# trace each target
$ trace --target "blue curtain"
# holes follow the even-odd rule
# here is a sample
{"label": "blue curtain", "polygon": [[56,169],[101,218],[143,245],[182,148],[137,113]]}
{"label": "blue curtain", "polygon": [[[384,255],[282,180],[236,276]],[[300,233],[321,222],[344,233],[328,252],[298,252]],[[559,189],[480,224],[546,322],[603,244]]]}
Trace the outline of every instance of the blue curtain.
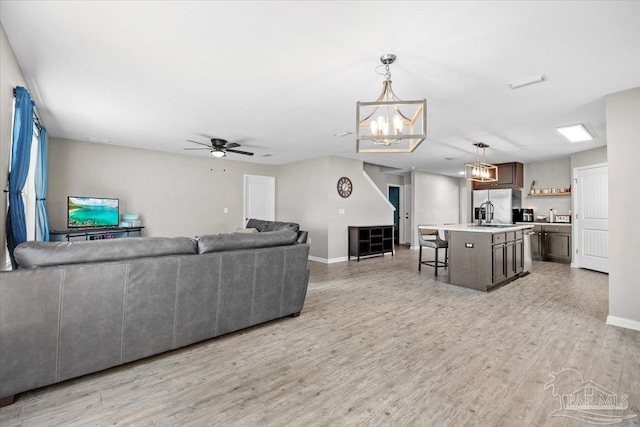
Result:
{"label": "blue curtain", "polygon": [[34,104],[28,91],[24,88],[19,86],[14,89],[16,98],[12,142],[12,153],[8,183],[8,210],[6,220],[6,230],[7,244],[13,268],[17,267],[13,253],[16,246],[21,243],[26,241],[26,224],[25,211],[22,193],[26,180],[29,168],[31,146],[33,135],[33,112]]}
{"label": "blue curtain", "polygon": [[45,202],[47,190],[47,168],[46,145],[46,127],[41,124],[39,136],[39,146],[36,169],[35,182],[36,204],[36,241],[49,241],[49,236],[48,215]]}

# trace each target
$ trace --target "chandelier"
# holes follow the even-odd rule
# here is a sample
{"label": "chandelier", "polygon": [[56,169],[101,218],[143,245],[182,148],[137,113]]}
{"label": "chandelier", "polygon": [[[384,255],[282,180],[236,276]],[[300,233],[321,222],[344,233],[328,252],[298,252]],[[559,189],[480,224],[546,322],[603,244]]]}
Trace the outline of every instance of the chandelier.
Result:
{"label": "chandelier", "polygon": [[[485,158],[485,149],[490,147],[486,144],[482,143],[475,143],[476,149],[476,163],[469,163],[465,164],[465,178],[471,181],[480,182],[494,182],[498,180],[498,168],[494,165],[486,163]],[[482,161],[480,158],[480,149],[482,149]]]}
{"label": "chandelier", "polygon": [[[396,56],[392,54],[385,54],[380,59],[383,65],[377,67],[375,71],[384,76],[382,92],[376,101],[370,102],[357,102],[356,145],[356,153],[394,153],[413,152],[426,137],[426,99],[405,101],[400,100],[393,91],[391,78],[390,65],[395,62]],[[384,75],[376,70],[381,67],[385,67]]]}

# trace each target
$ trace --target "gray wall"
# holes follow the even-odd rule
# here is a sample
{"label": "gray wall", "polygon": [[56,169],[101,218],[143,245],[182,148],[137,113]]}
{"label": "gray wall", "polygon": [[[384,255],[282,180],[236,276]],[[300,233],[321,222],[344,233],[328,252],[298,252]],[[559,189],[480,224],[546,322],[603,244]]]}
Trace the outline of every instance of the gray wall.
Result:
{"label": "gray wall", "polygon": [[576,153],[571,155],[571,168],[572,170],[577,167],[588,166],[607,163],[607,146],[601,147]]}
{"label": "gray wall", "polygon": [[[330,156],[330,170],[328,176],[327,188],[330,188],[328,196],[328,260],[338,260],[347,256],[348,234],[348,225],[393,225],[393,216],[394,208],[388,201],[385,195],[381,196],[377,189],[363,175],[363,161]],[[342,198],[337,192],[337,182],[341,176],[348,176],[353,184],[353,192],[349,198]],[[339,213],[342,208],[344,214]]]}
{"label": "gray wall", "polygon": [[[27,87],[26,82],[7,37],[3,27],[0,24],[0,177],[2,177],[1,188],[6,189],[9,166],[9,161],[11,146],[11,137],[13,106],[13,88],[17,86]],[[0,249],[0,269],[4,269],[8,261],[6,256],[5,233],[6,213],[7,209],[6,196],[3,194],[0,198],[0,236],[2,236],[2,249]]]}
{"label": "gray wall", "polygon": [[569,195],[561,196],[550,196],[528,197],[532,181],[536,181],[535,188],[539,189],[550,188],[566,188],[571,186],[571,162],[569,156],[565,159],[534,163],[529,163],[524,165],[524,186],[522,190],[522,208],[534,208],[534,215],[545,215],[548,217],[550,208],[554,208],[558,214],[569,214],[571,207],[571,199]]}
{"label": "gray wall", "polygon": [[[146,236],[189,236],[228,232],[243,226],[243,174],[277,176],[277,167],[206,157],[176,154],[84,142],[49,138],[49,186],[47,199],[51,229],[64,229],[66,224],[66,204],[68,195],[120,198],[121,212],[140,213]],[[224,214],[224,208],[228,208],[228,213]]]}
{"label": "gray wall", "polygon": [[405,178],[403,175],[399,175],[381,172],[380,170],[380,166],[378,165],[368,163],[364,163],[363,168],[366,173],[381,191],[385,195],[389,194],[387,193],[388,185],[393,185],[400,186],[404,185]]}
{"label": "gray wall", "polygon": [[330,158],[324,157],[308,160],[295,162],[286,165],[280,166],[277,187],[276,210],[286,214],[287,219],[299,223],[301,227],[309,232],[308,242],[310,243],[310,257],[328,259],[328,211],[327,200],[329,191],[334,187],[327,188]]}
{"label": "gray wall", "polygon": [[460,216],[460,179],[451,177],[413,170],[411,174],[412,188],[412,240],[411,244],[412,248],[417,248],[417,226],[424,224],[458,223]]}
{"label": "gray wall", "polygon": [[[393,209],[388,203],[364,177],[362,161],[332,156],[325,157],[297,162],[279,167],[277,209],[292,218],[302,218],[299,223],[308,229],[311,241],[310,256],[322,261],[331,262],[344,260],[347,256],[348,225],[370,225],[393,224]],[[353,191],[350,197],[342,199],[337,192],[337,181],[343,176],[349,177],[353,184]],[[345,213],[340,213],[341,208]]]}
{"label": "gray wall", "polygon": [[609,172],[609,316],[620,319],[625,319],[629,322],[628,326],[640,329],[640,284],[637,265],[640,258],[640,246],[637,241],[638,231],[637,212],[640,212],[640,198],[634,190],[637,180],[636,174],[640,155],[640,87],[606,96],[606,115],[608,147],[607,151]]}

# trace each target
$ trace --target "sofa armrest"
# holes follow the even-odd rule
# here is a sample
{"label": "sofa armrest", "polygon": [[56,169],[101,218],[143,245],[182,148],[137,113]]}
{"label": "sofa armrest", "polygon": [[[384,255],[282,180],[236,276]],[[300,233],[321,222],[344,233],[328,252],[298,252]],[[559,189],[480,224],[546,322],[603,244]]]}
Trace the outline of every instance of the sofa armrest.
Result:
{"label": "sofa armrest", "polygon": [[306,231],[302,231],[302,230],[298,232],[298,234],[297,238],[295,242],[296,244],[300,244],[307,243],[308,236],[308,232]]}

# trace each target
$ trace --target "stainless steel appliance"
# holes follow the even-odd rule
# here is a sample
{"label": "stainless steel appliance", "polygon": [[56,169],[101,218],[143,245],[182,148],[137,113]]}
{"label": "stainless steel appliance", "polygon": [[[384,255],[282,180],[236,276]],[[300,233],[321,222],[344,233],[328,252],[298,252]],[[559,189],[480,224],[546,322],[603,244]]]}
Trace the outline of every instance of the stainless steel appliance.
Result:
{"label": "stainless steel appliance", "polygon": [[529,208],[513,208],[512,213],[512,219],[513,223],[524,222],[534,222],[534,214],[533,209]]}
{"label": "stainless steel appliance", "polygon": [[[507,224],[512,223],[512,212],[514,208],[521,208],[521,191],[510,189],[497,189],[495,190],[473,190],[473,196],[474,220],[480,220],[484,222]],[[487,210],[483,209],[488,201],[493,205],[493,214],[492,218],[487,218]],[[481,218],[483,210],[485,213],[485,219]]]}

